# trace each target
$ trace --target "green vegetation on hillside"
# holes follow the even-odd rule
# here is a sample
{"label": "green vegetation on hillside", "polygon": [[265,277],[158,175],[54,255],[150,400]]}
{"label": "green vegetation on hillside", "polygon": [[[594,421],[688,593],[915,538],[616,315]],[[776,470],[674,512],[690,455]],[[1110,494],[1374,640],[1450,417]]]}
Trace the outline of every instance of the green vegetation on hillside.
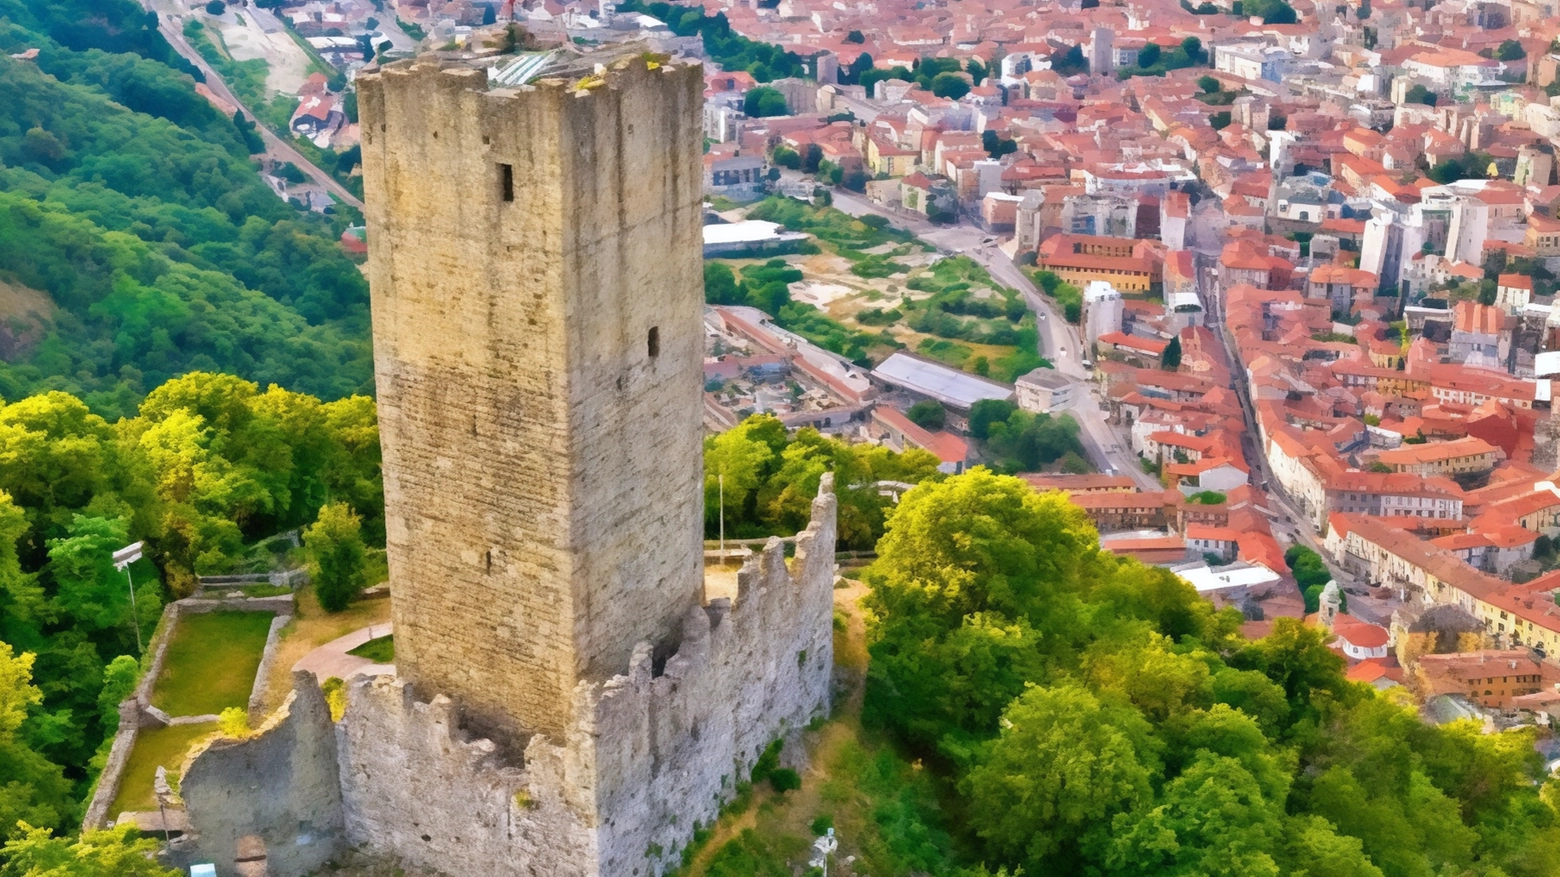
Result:
{"label": "green vegetation on hillside", "polygon": [[1167,875],[1253,875],[1308,874],[1428,877],[1433,874],[1549,876],[1560,853],[1560,781],[1545,780],[1532,729],[1487,734],[1473,721],[1431,727],[1393,697],[1345,680],[1343,660],[1327,647],[1325,632],[1282,618],[1268,637],[1251,643],[1238,636],[1239,612],[1215,610],[1176,575],[1101,551],[1089,520],[1060,494],[1036,494],[1020,481],[977,471],[924,485],[902,497],[869,570],[870,656],[865,719],[888,730],[927,765],[955,800],[944,810],[945,828],[970,848],[917,868],[927,873],[996,873],[999,866],[1032,874]]}
{"label": "green vegetation on hillside", "polygon": [[267,96],[265,86],[269,66],[266,61],[259,59],[237,61],[227,52],[225,45],[219,49],[220,35],[215,35],[215,42],[211,31],[198,19],[192,18],[185,23],[183,34],[186,40],[214,70],[237,98],[247,106],[258,107],[265,103]]}
{"label": "green vegetation on hillside", "polygon": [[932,248],[878,216],[852,217],[836,209],[808,205],[790,198],[770,197],[750,208],[748,217],[780,223],[789,230],[811,234],[823,249],[850,262],[850,274],[865,280],[911,274],[904,287],[928,295],[917,299],[906,295],[895,305],[865,307],[854,315],[855,323],[884,330],[874,333],[850,327],[812,305],[791,302],[787,285],[805,279],[802,271],[780,260],[741,269],[741,284],[729,267],[717,261],[705,264],[706,301],[716,304],[748,304],[774,316],[777,324],[865,366],[906,345],[887,329],[898,324],[929,337],[919,339],[915,352],[962,369],[1006,382],[1048,363],[1038,354],[1038,332],[1033,317],[1016,291],[998,284],[980,264],[963,255],[940,259],[923,271],[901,261],[923,255]]}
{"label": "green vegetation on hillside", "polygon": [[[384,538],[378,435],[373,402],[361,396],[330,402],[221,375],[194,373],[168,382],[147,396],[135,415],[111,424],[70,395],[56,391],[0,406],[0,642],[5,654],[26,656],[28,686],[0,671],[0,705],[14,696],[31,705],[22,721],[8,728],[0,723],[0,826],[13,827],[18,817],[47,828],[69,827],[118,720],[117,705],[137,682],[136,629],[148,639],[166,599],[190,594],[197,574],[225,573],[250,559],[244,544],[308,523],[328,499],[349,504],[377,541]],[[258,656],[270,618],[257,613],[238,620],[255,624],[254,637],[186,631],[175,643],[171,675],[155,697],[179,713],[247,699],[255,668],[219,651],[229,643]],[[146,542],[147,560],[131,568],[137,598],[133,613],[125,575],[110,563],[110,553],[138,539]],[[226,622],[223,616],[193,616],[195,626]],[[225,688],[212,682],[230,669],[233,677]]]}
{"label": "green vegetation on hillside", "polygon": [[[15,399],[45,389],[65,389],[109,417],[129,415],[149,388],[190,369],[223,370],[335,399],[371,388],[366,281],[335,241],[349,218],[301,213],[274,195],[248,158],[254,130],[220,114],[194,92],[191,78],[156,60],[157,33],[69,43],[83,29],[66,24],[61,1],[22,6],[1,0],[0,50],[41,49],[36,64],[0,56],[0,283],[47,296],[47,306],[24,308],[0,303],[0,397]],[[129,0],[93,0],[104,21],[146,22]],[[95,45],[144,51],[145,55],[113,54]]]}

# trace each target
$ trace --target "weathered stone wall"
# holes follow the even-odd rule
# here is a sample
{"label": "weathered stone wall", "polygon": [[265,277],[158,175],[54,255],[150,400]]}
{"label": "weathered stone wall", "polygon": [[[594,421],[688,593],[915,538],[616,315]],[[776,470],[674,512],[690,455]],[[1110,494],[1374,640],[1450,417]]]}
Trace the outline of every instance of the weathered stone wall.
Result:
{"label": "weathered stone wall", "polygon": [[270,874],[301,875],[319,868],[336,853],[344,836],[342,802],[337,763],[336,735],[325,699],[313,674],[294,674],[294,690],[282,707],[252,737],[241,740],[219,739],[187,762],[179,785],[201,855],[219,864],[219,873],[226,873],[236,858],[240,838],[257,835],[265,844]]}
{"label": "weathered stone wall", "polygon": [[[667,662],[663,675],[652,678],[649,649],[642,645],[627,676],[616,677],[602,688],[589,732],[596,744],[597,801],[602,815],[600,875],[661,874],[678,866],[678,852],[689,842],[696,823],[710,824],[767,745],[780,737],[796,743],[807,723],[828,713],[833,661],[832,629],[836,508],[831,476],[826,475],[807,530],[797,536],[789,570],[780,540],[773,538],[762,553],[750,557],[739,575],[735,606],[721,600],[688,615],[679,652]],[[650,849],[664,852],[649,870],[642,867]]]}
{"label": "weathered stone wall", "polygon": [[411,684],[389,677],[359,678],[349,685],[346,715],[338,727],[346,831],[351,843],[394,855],[421,867],[452,875],[525,875],[529,877],[592,877],[596,838],[585,814],[590,813],[579,755],[535,735],[526,749],[523,769],[500,753],[489,739],[474,739],[460,728],[456,706],[442,695],[417,703]]}
{"label": "weathered stone wall", "polygon": [[654,677],[651,645],[641,641],[626,673],[601,685],[582,682],[578,713],[569,718],[562,746],[538,734],[526,746],[523,769],[488,740],[471,740],[459,729],[456,706],[442,695],[419,704],[409,683],[384,677],[352,684],[339,734],[346,830],[352,843],[391,853],[413,864],[451,874],[605,877],[661,874],[676,867],[678,851],[689,842],[696,823],[711,823],[767,744],[778,738],[794,739],[811,719],[827,714],[832,663],[832,602],[836,499],[825,481],[808,530],[798,536],[790,570],[779,539],[751,559],[740,574],[737,602],[721,600],[687,613],[679,652]]}
{"label": "weathered stone wall", "polygon": [[[697,604],[702,523],[701,424],[702,311],[700,118],[703,84],[698,66],[649,66],[637,57],[581,90],[562,80],[488,91],[485,71],[413,61],[359,78],[376,365],[398,669],[420,690],[452,696],[474,723],[519,739],[531,732],[562,736],[580,680],[602,681],[627,663],[636,641],[671,644],[683,615]],[[504,166],[509,168],[511,201],[504,198]]]}

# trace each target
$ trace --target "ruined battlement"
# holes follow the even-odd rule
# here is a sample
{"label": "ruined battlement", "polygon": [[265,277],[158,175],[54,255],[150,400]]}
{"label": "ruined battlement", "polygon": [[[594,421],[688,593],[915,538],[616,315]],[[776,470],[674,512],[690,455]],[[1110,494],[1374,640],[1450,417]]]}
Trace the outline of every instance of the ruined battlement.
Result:
{"label": "ruined battlement", "polygon": [[[295,692],[254,738],[222,742],[194,760],[182,789],[203,851],[220,861],[246,834],[261,837],[273,851],[272,873],[287,877],[328,859],[338,845],[369,847],[448,874],[653,875],[673,870],[697,823],[711,824],[765,747],[776,738],[794,741],[812,719],[828,714],[830,694],[836,498],[827,474],[789,566],[778,538],[743,566],[738,600],[721,599],[688,613],[680,647],[657,676],[649,643],[640,643],[626,672],[600,684],[586,683],[561,739],[532,735],[519,758],[463,727],[460,706],[442,694],[420,701],[413,684],[390,676],[354,679],[347,688],[346,714],[333,724],[313,676],[298,673]],[[248,808],[243,791],[261,784],[272,789],[265,807]]]}
{"label": "ruined battlement", "polygon": [[[532,736],[519,763],[504,759],[490,740],[469,738],[459,727],[457,705],[441,695],[418,703],[408,683],[383,677],[349,687],[347,713],[339,727],[345,820],[350,841],[393,852],[414,863],[455,873],[649,875],[672,870],[696,823],[711,823],[770,741],[796,737],[810,720],[828,713],[832,662],[832,620],[836,499],[826,479],[789,568],[778,539],[742,569],[738,601],[718,600],[687,614],[680,647],[656,676],[649,642],[640,642],[626,672],[603,683],[582,683],[577,712],[560,739]],[[596,870],[572,871],[579,861],[597,861]],[[432,795],[445,802],[437,809],[423,805]]]}

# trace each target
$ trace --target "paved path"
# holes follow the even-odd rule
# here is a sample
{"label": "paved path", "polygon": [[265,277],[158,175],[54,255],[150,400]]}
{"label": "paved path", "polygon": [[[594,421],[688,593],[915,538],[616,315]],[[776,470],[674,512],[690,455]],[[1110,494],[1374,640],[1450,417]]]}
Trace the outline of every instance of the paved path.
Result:
{"label": "paved path", "polygon": [[346,679],[354,675],[395,675],[395,665],[377,664],[366,658],[346,654],[372,639],[382,637],[392,633],[392,624],[384,623],[369,626],[341,637],[315,649],[293,665],[293,670],[306,670],[312,672],[321,680],[335,677]]}

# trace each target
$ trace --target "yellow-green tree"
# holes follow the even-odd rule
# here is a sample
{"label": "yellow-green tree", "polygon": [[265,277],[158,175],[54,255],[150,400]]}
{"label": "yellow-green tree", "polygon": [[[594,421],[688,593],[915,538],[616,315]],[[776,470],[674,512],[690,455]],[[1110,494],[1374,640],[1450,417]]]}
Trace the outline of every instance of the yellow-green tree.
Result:
{"label": "yellow-green tree", "polygon": [[350,604],[362,588],[366,555],[366,547],[361,536],[361,521],[346,503],[332,503],[321,508],[319,518],[303,532],[303,541],[309,555],[309,566],[314,588],[322,608],[329,612],[341,611]]}

